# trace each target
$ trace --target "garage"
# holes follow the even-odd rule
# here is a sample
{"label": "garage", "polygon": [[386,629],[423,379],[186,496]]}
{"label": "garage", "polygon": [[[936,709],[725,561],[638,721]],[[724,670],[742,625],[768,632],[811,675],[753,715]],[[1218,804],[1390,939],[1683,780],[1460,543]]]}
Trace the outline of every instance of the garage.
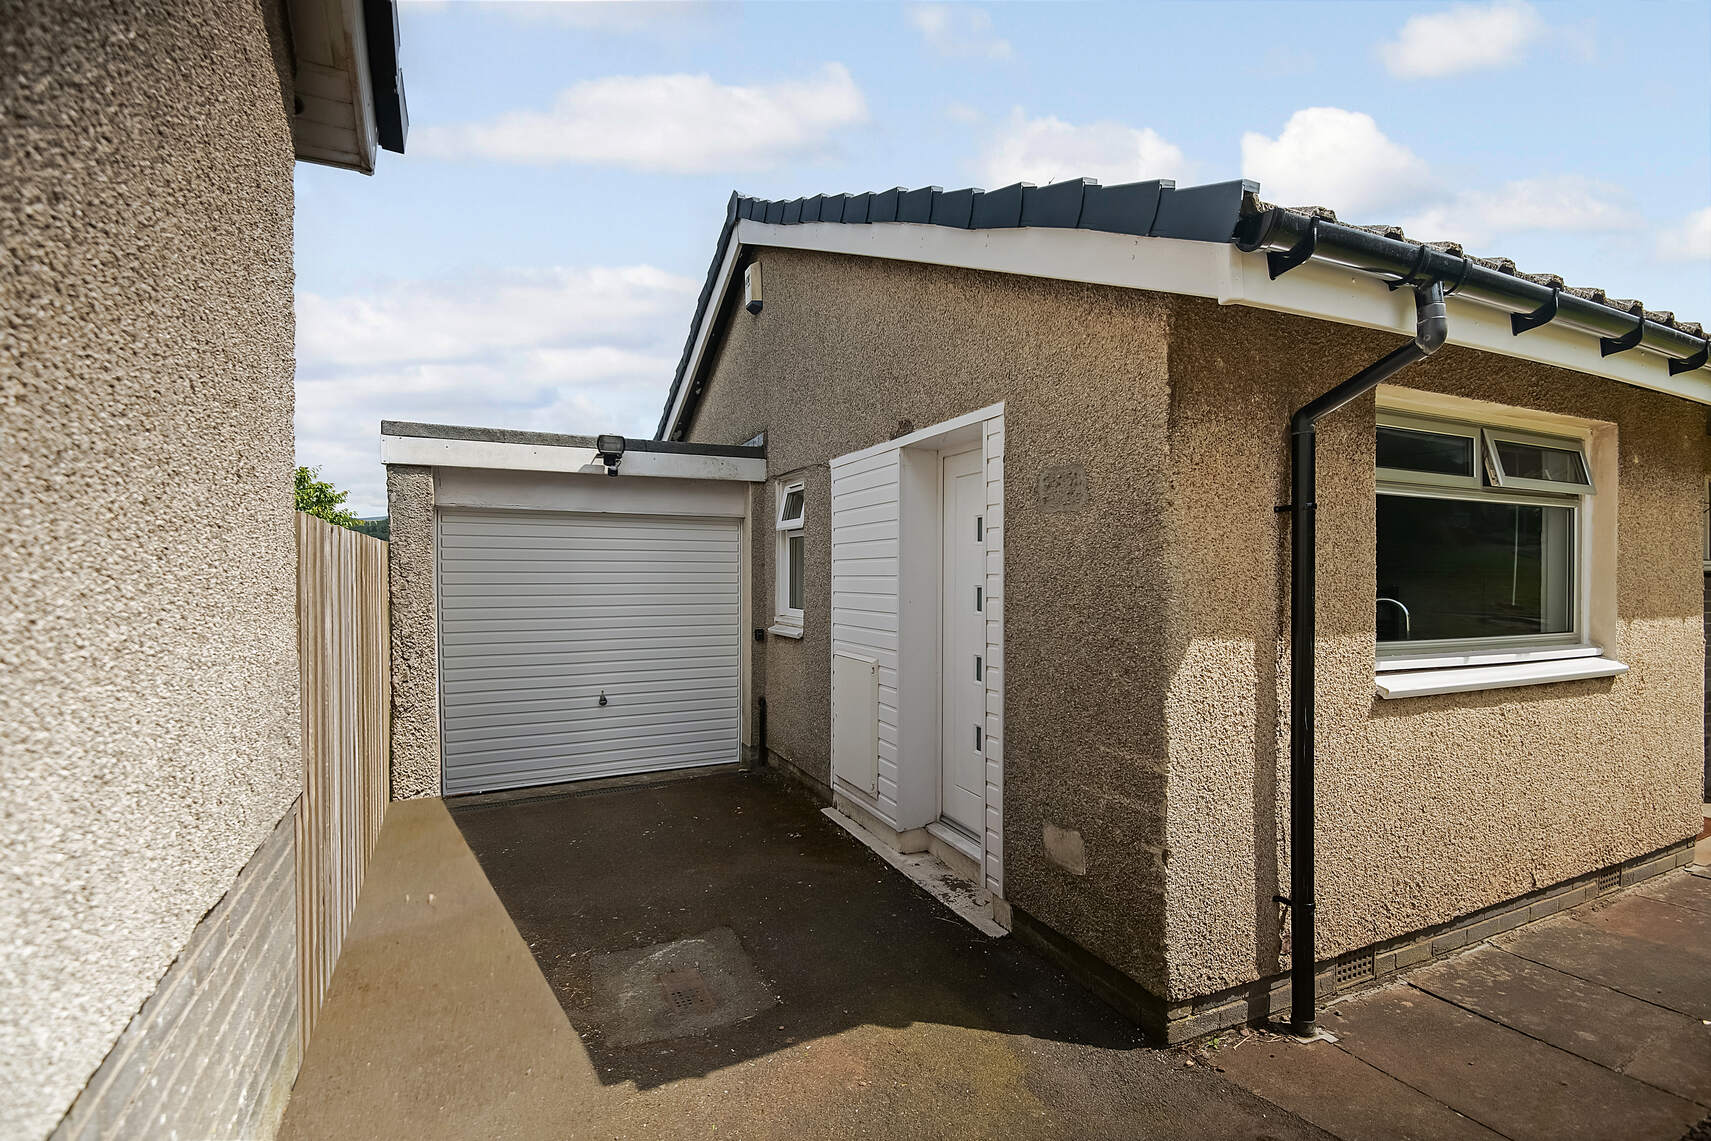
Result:
{"label": "garage", "polygon": [[382,433],[393,521],[394,791],[416,782],[430,795],[456,796],[741,762],[745,738],[745,541],[751,487],[764,478],[765,456],[759,447],[725,448],[625,440],[619,455],[598,450],[590,438],[388,422]]}
{"label": "garage", "polygon": [[445,793],[449,795],[732,762],[738,760],[738,527],[730,520],[556,513],[447,511],[440,517],[440,635]]}

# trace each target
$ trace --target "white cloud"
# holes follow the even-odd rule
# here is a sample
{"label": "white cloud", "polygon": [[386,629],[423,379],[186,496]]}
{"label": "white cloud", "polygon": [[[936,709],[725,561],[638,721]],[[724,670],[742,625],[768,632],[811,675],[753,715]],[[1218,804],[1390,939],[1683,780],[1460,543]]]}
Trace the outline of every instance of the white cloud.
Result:
{"label": "white cloud", "polygon": [[680,353],[697,283],[647,266],[516,271],[477,280],[401,282],[369,294],[335,297],[304,293],[298,295],[297,451],[300,463],[323,467],[323,476],[351,492],[350,507],[361,515],[385,512],[384,477],[376,459],[379,421],[395,419],[579,433],[617,431],[629,435],[651,435]]}
{"label": "white cloud", "polygon": [[1241,136],[1242,175],[1260,181],[1263,198],[1284,205],[1322,205],[1345,216],[1417,201],[1431,192],[1428,166],[1408,148],[1387,138],[1370,115],[1332,107],[1311,107],[1294,112],[1276,139],[1251,131]]}
{"label": "white cloud", "polygon": [[844,65],[830,62],[805,79],[749,86],[720,84],[707,75],[614,76],[581,82],[561,92],[550,109],[510,111],[484,123],[424,127],[412,136],[412,149],[422,156],[536,164],[575,163],[614,166],[646,172],[687,173],[766,169],[829,152],[836,132],[866,121],[868,111],[861,91]]}
{"label": "white cloud", "polygon": [[1576,175],[1559,175],[1512,181],[1490,191],[1463,190],[1445,201],[1434,204],[1400,223],[1410,236],[1424,240],[1452,240],[1467,245],[1479,245],[1505,234],[1542,231],[1582,233],[1604,233],[1635,229],[1641,221],[1620,188]]}
{"label": "white cloud", "polygon": [[299,358],[316,364],[343,366],[467,359],[493,350],[530,348],[593,337],[623,337],[665,315],[681,317],[696,292],[695,282],[648,266],[523,271],[455,282],[400,283],[371,294],[330,298],[307,292],[297,295]]}
{"label": "white cloud", "polygon": [[978,172],[989,188],[1023,181],[1042,184],[1087,176],[1108,185],[1162,177],[1187,178],[1192,170],[1182,151],[1149,128],[1135,128],[1113,122],[1074,125],[1052,116],[1028,118],[1017,108],[977,161]]}
{"label": "white cloud", "polygon": [[1378,52],[1391,76],[1406,79],[1433,78],[1514,64],[1522,58],[1525,48],[1545,30],[1538,12],[1525,0],[1495,0],[1487,4],[1455,4],[1446,10],[1409,17],[1394,40],[1379,45]]}
{"label": "white cloud", "polygon": [[997,60],[1009,59],[1012,54],[1011,44],[994,33],[990,16],[984,9],[964,4],[922,3],[911,6],[907,17],[929,46],[942,55],[960,57],[976,57]]}
{"label": "white cloud", "polygon": [[1680,226],[1667,230],[1658,237],[1657,256],[1662,260],[1674,262],[1711,260],[1711,207],[1707,207],[1689,215]]}

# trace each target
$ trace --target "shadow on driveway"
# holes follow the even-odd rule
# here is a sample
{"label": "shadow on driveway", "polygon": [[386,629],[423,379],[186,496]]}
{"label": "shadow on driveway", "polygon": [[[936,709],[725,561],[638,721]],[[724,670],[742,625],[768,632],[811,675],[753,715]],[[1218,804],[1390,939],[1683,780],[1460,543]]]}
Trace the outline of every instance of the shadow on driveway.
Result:
{"label": "shadow on driveway", "polygon": [[488,1138],[606,1141],[616,1138],[914,1138],[955,1139],[1320,1138],[1325,1134],[1178,1053],[1145,1049],[1123,1019],[1009,940],[985,938],[820,815],[808,801],[760,776],[728,774],[543,799],[447,807],[437,799],[392,803],[279,1135],[280,1140],[465,1141]]}
{"label": "shadow on driveway", "polygon": [[[1012,939],[991,939],[961,920],[825,818],[808,799],[769,774],[733,773],[539,799],[451,807],[452,815],[588,1050],[602,1082],[654,1087],[865,1025],[898,1029],[928,1023],[1115,1050],[1144,1046],[1138,1029]],[[671,1010],[672,976],[656,988],[642,954],[647,949],[730,931],[759,979],[732,983],[722,1005],[761,1012],[706,1033],[693,1032],[708,1021]],[[697,948],[724,974],[720,948]],[[741,1006],[756,984],[761,1001]],[[672,1036],[680,1022],[692,1032]]]}

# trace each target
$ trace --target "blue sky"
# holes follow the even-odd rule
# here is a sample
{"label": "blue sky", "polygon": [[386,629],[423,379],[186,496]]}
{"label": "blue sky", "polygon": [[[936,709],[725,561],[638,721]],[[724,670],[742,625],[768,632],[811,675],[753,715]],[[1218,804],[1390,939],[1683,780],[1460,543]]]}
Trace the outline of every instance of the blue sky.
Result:
{"label": "blue sky", "polygon": [[1553,3],[1163,3],[1159,4],[579,3],[406,0],[400,17],[411,126],[408,155],[382,154],[375,177],[300,164],[297,172],[298,456],[346,489],[360,514],[385,511],[376,440],[381,417],[559,431],[652,434],[731,189],[772,197],[906,185],[982,186],[1090,175],[1106,182],[1172,176],[1180,184],[1253,176],[1269,201],[1332,206],[1346,221],[1402,223],[1412,236],[1448,240],[1703,321],[1711,312],[1711,4],[1660,0],[1622,5]]}

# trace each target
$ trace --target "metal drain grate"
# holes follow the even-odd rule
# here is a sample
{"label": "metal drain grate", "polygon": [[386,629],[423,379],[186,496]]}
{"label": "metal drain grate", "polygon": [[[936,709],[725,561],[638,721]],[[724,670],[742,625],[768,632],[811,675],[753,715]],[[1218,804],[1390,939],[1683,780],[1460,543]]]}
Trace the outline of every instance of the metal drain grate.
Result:
{"label": "metal drain grate", "polygon": [[657,978],[668,1008],[677,1012],[687,1012],[714,1009],[718,1004],[697,968],[679,968],[660,973]]}
{"label": "metal drain grate", "polygon": [[1372,953],[1347,957],[1338,961],[1335,967],[1335,980],[1339,989],[1373,980],[1375,976],[1375,959]]}

